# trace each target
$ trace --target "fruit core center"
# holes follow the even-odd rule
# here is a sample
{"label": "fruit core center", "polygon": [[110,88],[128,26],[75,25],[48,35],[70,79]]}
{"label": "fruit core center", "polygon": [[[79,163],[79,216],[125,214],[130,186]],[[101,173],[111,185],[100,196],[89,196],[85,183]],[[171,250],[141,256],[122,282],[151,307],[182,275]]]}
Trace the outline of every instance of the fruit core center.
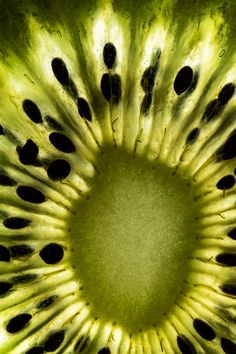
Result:
{"label": "fruit core center", "polygon": [[85,301],[89,303],[92,315],[105,321],[114,322],[130,331],[145,329],[158,324],[173,306],[179,295],[188,271],[188,259],[196,245],[197,224],[194,197],[188,184],[189,180],[184,180],[173,174],[173,170],[159,162],[150,162],[143,158],[133,157],[123,150],[110,148],[106,150],[96,164],[99,172],[91,181],[91,190],[86,197],[77,201],[74,207],[76,214],[69,220],[71,247],[71,262],[74,267],[76,275],[82,288],[81,295]]}

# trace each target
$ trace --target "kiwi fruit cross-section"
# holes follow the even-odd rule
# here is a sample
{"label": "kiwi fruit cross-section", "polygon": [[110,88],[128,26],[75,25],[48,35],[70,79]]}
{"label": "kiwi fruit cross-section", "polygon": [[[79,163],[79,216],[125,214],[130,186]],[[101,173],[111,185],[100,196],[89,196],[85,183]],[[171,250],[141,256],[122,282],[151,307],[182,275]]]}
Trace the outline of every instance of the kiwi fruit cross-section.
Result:
{"label": "kiwi fruit cross-section", "polygon": [[0,2],[0,286],[0,354],[36,354],[51,353],[64,354],[236,354],[236,92],[236,34],[235,27],[236,5],[235,1],[131,0],[64,1],[34,0]]}

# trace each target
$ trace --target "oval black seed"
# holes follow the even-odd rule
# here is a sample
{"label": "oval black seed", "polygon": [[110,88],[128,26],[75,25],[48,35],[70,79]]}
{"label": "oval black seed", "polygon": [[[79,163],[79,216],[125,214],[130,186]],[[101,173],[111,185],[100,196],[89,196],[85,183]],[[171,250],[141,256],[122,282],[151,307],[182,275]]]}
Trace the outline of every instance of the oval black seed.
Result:
{"label": "oval black seed", "polygon": [[193,345],[188,338],[183,335],[179,335],[178,337],[177,335],[177,343],[180,350],[182,354],[197,354],[195,347]]}
{"label": "oval black seed", "polygon": [[233,253],[221,253],[216,256],[216,261],[222,264],[223,265],[233,267],[231,266],[236,266],[236,252],[235,254]]}
{"label": "oval black seed", "polygon": [[154,66],[149,66],[144,72],[141,81],[141,85],[145,93],[148,93],[152,92],[155,82],[155,78],[157,70],[158,69]]}
{"label": "oval black seed", "polygon": [[65,334],[66,333],[62,330],[61,330],[49,336],[44,345],[44,348],[46,352],[52,352],[57,350],[60,346],[64,340]]}
{"label": "oval black seed", "polygon": [[77,103],[78,107],[78,111],[81,117],[86,119],[87,120],[91,122],[92,120],[92,118],[90,108],[86,100],[85,99],[80,97],[79,99],[78,97]]}
{"label": "oval black seed", "polygon": [[0,261],[7,262],[11,261],[10,260],[10,253],[8,249],[9,248],[4,247],[6,246],[0,245]]}
{"label": "oval black seed", "polygon": [[112,74],[110,78],[111,82],[111,91],[112,101],[114,104],[118,104],[120,100],[121,96],[121,79],[119,75],[118,74],[114,74],[113,76]]}
{"label": "oval black seed", "polygon": [[56,296],[51,296],[47,298],[38,303],[37,306],[38,309],[44,309],[48,307],[54,303],[58,297]]}
{"label": "oval black seed", "polygon": [[15,181],[11,178],[4,174],[0,172],[0,185],[5,186],[13,186],[17,184],[16,181]]}
{"label": "oval black seed", "polygon": [[226,160],[234,158],[236,155],[236,128],[229,136],[225,143],[221,147],[218,151],[217,154],[224,160]]}
{"label": "oval black seed", "polygon": [[30,224],[30,220],[24,218],[18,217],[12,217],[5,219],[3,222],[4,226],[9,229],[21,229],[28,226]]}
{"label": "oval black seed", "polygon": [[225,293],[226,294],[234,296],[236,296],[236,284],[226,284],[228,283],[221,285],[220,287],[221,291]]}
{"label": "oval black seed", "polygon": [[22,106],[24,111],[29,118],[30,118],[32,122],[37,123],[41,123],[43,122],[41,113],[38,107],[33,101],[29,99],[25,99],[23,102]]}
{"label": "oval black seed", "polygon": [[55,181],[57,180],[61,180],[65,178],[70,174],[71,168],[70,164],[66,161],[62,159],[57,159],[52,162],[47,171],[48,177]]}
{"label": "oval black seed", "polygon": [[59,130],[57,131],[63,130],[63,128],[59,122],[52,117],[48,115],[45,116],[45,121],[46,121],[49,127],[55,130]]}
{"label": "oval black seed", "polygon": [[227,190],[231,188],[235,185],[235,177],[232,175],[227,175],[223,177],[218,181],[218,183],[216,185],[217,188],[221,190]]}
{"label": "oval black seed", "polygon": [[204,339],[210,341],[214,340],[216,336],[215,332],[211,326],[204,321],[200,319],[196,318],[193,322],[193,325],[197,333]]}
{"label": "oval black seed", "polygon": [[22,245],[15,245],[10,247],[10,252],[12,257],[15,258],[31,255],[33,252],[34,251],[33,248],[25,244],[20,244]]}
{"label": "oval black seed", "polygon": [[107,101],[110,101],[111,97],[111,88],[110,75],[108,73],[104,73],[102,77],[100,86],[102,93],[104,97]]}
{"label": "oval black seed", "polygon": [[231,238],[231,239],[236,240],[236,228],[232,229],[231,231],[229,231],[227,235]]}
{"label": "oval black seed", "polygon": [[1,124],[0,126],[0,135],[5,135],[4,130]]}
{"label": "oval black seed", "polygon": [[35,274],[25,274],[23,275],[19,275],[13,278],[12,277],[12,281],[15,283],[13,284],[22,284],[30,282],[36,279],[37,277],[37,275]]}
{"label": "oval black seed", "polygon": [[40,256],[45,263],[48,264],[55,264],[61,261],[64,255],[64,251],[61,245],[60,245],[56,243],[51,243],[46,246],[40,251]]}
{"label": "oval black seed", "polygon": [[188,66],[184,66],[177,74],[174,83],[174,89],[177,95],[179,95],[183,93],[188,89],[191,84],[193,77],[193,71],[191,67]]}
{"label": "oval black seed", "polygon": [[34,164],[38,155],[39,151],[38,146],[30,139],[26,141],[25,145],[21,148],[19,148],[19,159],[22,164],[29,165]]}
{"label": "oval black seed", "polygon": [[23,314],[18,315],[11,319],[7,325],[6,329],[8,333],[16,333],[22,330],[28,324],[32,317],[30,314],[25,313]]}
{"label": "oval black seed", "polygon": [[224,105],[229,102],[229,101],[232,97],[234,95],[235,89],[235,85],[232,83],[228,83],[223,87],[218,96],[218,98],[221,104]]}
{"label": "oval black seed", "polygon": [[200,133],[200,132],[199,128],[194,128],[189,134],[186,140],[186,144],[193,144],[196,140],[198,137]]}
{"label": "oval black seed", "polygon": [[23,200],[27,202],[39,204],[45,202],[46,199],[43,193],[33,187],[27,186],[18,186],[16,190],[18,196]]}
{"label": "oval black seed", "polygon": [[141,105],[141,111],[143,114],[147,114],[150,108],[152,101],[152,95],[151,93],[147,93],[144,97]]}
{"label": "oval black seed", "polygon": [[51,64],[53,72],[56,78],[60,83],[62,85],[68,85],[69,83],[69,75],[68,71],[64,62],[61,58],[54,58]]}
{"label": "oval black seed", "polygon": [[11,283],[7,282],[0,282],[0,295],[4,295],[11,289],[13,285]]}
{"label": "oval black seed", "polygon": [[203,115],[202,120],[202,121],[207,123],[211,121],[214,118],[221,112],[222,108],[222,106],[219,100],[220,99],[215,99],[211,101],[210,101],[207,106]]}
{"label": "oval black seed", "polygon": [[98,353],[99,354],[111,354],[111,352],[109,348],[107,347],[103,347],[105,348],[100,349]]}
{"label": "oval black seed", "polygon": [[221,344],[222,350],[223,350],[225,354],[235,354],[236,352],[236,344],[230,340],[226,338],[221,338]]}
{"label": "oval black seed", "polygon": [[61,133],[55,132],[54,132],[49,135],[49,139],[50,141],[54,146],[56,148],[60,151],[66,153],[72,153],[76,151],[75,147],[73,143],[68,137]]}
{"label": "oval black seed", "polygon": [[44,352],[44,348],[42,347],[33,347],[24,354],[43,354]]}
{"label": "oval black seed", "polygon": [[116,49],[114,45],[113,44],[109,42],[110,43],[106,43],[103,50],[103,58],[104,62],[108,69],[111,69],[113,66],[115,62],[116,58]]}

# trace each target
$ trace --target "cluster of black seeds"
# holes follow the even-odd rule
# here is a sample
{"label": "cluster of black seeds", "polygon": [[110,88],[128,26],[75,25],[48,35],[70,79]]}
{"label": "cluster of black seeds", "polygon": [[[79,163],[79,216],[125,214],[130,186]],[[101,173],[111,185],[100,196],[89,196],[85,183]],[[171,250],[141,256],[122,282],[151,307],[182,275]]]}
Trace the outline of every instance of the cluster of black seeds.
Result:
{"label": "cluster of black seeds", "polygon": [[[50,143],[60,152],[66,154],[75,153],[76,149],[72,140],[60,131],[65,130],[57,120],[47,114],[44,118],[36,103],[29,99],[25,99],[22,104],[23,109],[29,119],[36,124],[43,124],[44,120],[53,131],[49,136]],[[121,79],[119,75],[111,72],[115,67],[117,56],[116,47],[111,43],[106,43],[103,52],[103,60],[109,72],[102,75],[100,87],[103,95],[107,101],[117,105],[121,98]],[[52,70],[57,80],[69,94],[76,99],[79,115],[87,121],[92,122],[92,114],[88,103],[84,98],[79,96],[76,86],[70,76],[65,63],[61,58],[54,58],[51,63]],[[3,171],[0,171],[0,185],[7,187],[15,187],[17,196],[22,200],[28,203],[40,204],[48,201],[43,192],[32,186],[26,185],[20,185]],[[220,91],[217,98],[209,102],[201,119],[202,123],[208,123],[218,116],[233,96],[235,91],[234,83],[228,83]],[[154,87],[159,64],[160,52],[158,52],[154,63],[147,68],[142,75],[141,86],[145,94],[141,106],[141,113],[147,114],[152,103]],[[173,86],[176,94],[191,93],[197,85],[198,77],[189,66],[185,66],[177,73]],[[53,352],[60,348],[65,339],[66,330],[59,330],[48,335],[44,342],[28,350],[25,354],[40,354],[46,352]],[[8,247],[0,244],[0,262],[6,262],[23,257],[30,257],[34,254],[35,250],[27,244],[16,244]],[[29,138],[23,146],[18,146],[17,151],[20,161],[23,165],[42,166],[38,158],[39,149],[36,143]],[[50,265],[59,263],[64,258],[64,249],[59,243],[49,243],[40,250],[39,255],[43,262]],[[47,174],[50,179],[56,181],[64,179],[70,174],[71,168],[69,162],[64,159],[59,158],[52,161],[47,168]],[[36,274],[29,273],[16,275],[8,281],[0,281],[0,296],[11,294],[17,284],[32,282],[37,278]],[[29,326],[33,317],[30,313],[20,313],[9,320],[6,326],[6,331],[11,334],[16,334]],[[217,334],[212,325],[199,318],[195,318],[192,324],[196,334],[206,341],[213,341],[217,339]],[[236,130],[234,130],[216,153],[217,157],[221,160],[227,160],[236,157]],[[3,225],[9,230],[19,230],[27,227],[31,224],[31,220],[16,216],[14,217],[6,217],[3,221]],[[177,339],[178,348],[182,354],[197,354],[197,351],[190,339],[183,334],[178,334]],[[215,257],[215,261],[224,267],[236,267],[236,254],[229,252],[222,252]],[[235,177],[231,175],[226,175],[219,180],[215,186],[220,190],[229,190],[235,185]],[[222,337],[219,341],[224,354],[236,354],[236,345],[231,339]],[[36,306],[39,310],[45,310],[59,299],[57,295],[52,295],[39,302]],[[236,297],[236,284],[227,282],[219,286],[221,292],[230,296]],[[199,136],[201,130],[196,126],[188,135],[186,141],[187,146],[193,144]],[[87,347],[89,338],[81,335],[74,348],[75,352],[78,348],[81,352]],[[228,232],[227,236],[236,241],[236,227]],[[97,354],[111,354],[109,347],[102,347]],[[0,124],[0,135],[5,135],[4,129]]]}
{"label": "cluster of black seeds", "polygon": [[151,65],[146,69],[145,70],[142,76],[141,82],[141,86],[145,94],[143,100],[141,104],[141,113],[146,114],[148,113],[152,102],[154,85],[155,85],[155,80],[158,70],[159,65],[159,61],[161,53],[159,50],[156,55],[152,65]]}
{"label": "cluster of black seeds", "polygon": [[[102,75],[101,81],[100,85],[102,93],[104,97],[107,101],[117,105],[119,103],[121,96],[121,80],[120,75],[109,72]],[[106,65],[107,69],[111,70],[114,69],[117,53],[116,54],[116,49],[112,43],[106,43],[105,47],[104,45],[103,56],[104,64]]]}
{"label": "cluster of black seeds", "polygon": [[227,83],[222,89],[218,95],[218,98],[214,99],[208,103],[208,104],[202,117],[202,122],[207,123],[211,121],[217,117],[223,110],[225,106],[230,100],[233,96],[235,91],[235,84],[231,83]]}

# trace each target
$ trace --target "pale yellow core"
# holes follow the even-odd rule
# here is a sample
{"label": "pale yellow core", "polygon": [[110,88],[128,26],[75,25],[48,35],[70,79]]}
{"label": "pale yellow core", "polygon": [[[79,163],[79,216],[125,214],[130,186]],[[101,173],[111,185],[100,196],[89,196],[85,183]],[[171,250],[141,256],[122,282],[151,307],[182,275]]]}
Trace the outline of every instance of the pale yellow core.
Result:
{"label": "pale yellow core", "polygon": [[85,301],[89,302],[92,316],[108,321],[115,322],[130,332],[149,328],[154,324],[158,324],[163,318],[163,314],[168,312],[178,297],[188,270],[188,259],[196,245],[197,224],[195,219],[197,213],[194,203],[194,199],[189,182],[173,174],[174,170],[156,161],[151,163],[144,158],[131,157],[125,150],[110,148],[105,150],[97,162],[97,166],[100,173],[91,181],[92,188],[87,197],[79,200],[73,207],[77,214],[69,220],[72,252],[71,260],[75,268],[76,275],[83,285],[82,293]]}

